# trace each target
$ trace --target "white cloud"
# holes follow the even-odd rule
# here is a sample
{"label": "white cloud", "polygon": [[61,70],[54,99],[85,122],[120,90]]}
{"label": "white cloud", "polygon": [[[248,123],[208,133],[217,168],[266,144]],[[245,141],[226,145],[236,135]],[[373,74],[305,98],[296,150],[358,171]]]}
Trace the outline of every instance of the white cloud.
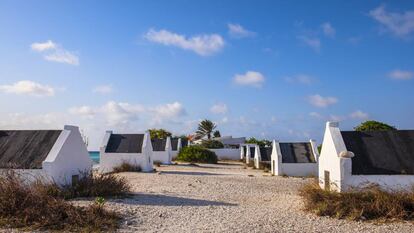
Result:
{"label": "white cloud", "polygon": [[369,114],[361,111],[359,110],[356,111],[351,113],[350,116],[353,119],[359,119],[364,120],[369,118]]}
{"label": "white cloud", "polygon": [[255,32],[254,32],[247,30],[244,28],[239,24],[235,24],[229,23],[228,26],[228,32],[231,37],[235,38],[239,38],[250,37],[255,36]]}
{"label": "white cloud", "polygon": [[315,37],[303,36],[304,35],[296,37],[303,42],[305,44],[317,52],[319,52],[320,51],[321,43],[319,38]]}
{"label": "white cloud", "polygon": [[153,110],[155,113],[155,117],[159,119],[165,119],[183,116],[186,115],[186,111],[181,103],[177,102],[173,102],[175,103],[166,104],[155,107]]}
{"label": "white cloud", "polygon": [[299,75],[289,76],[288,76],[284,78],[286,82],[293,83],[304,84],[309,85],[313,83],[314,82],[314,78],[308,75],[304,74],[297,74]]}
{"label": "white cloud", "polygon": [[410,71],[406,71],[400,70],[397,69],[389,73],[388,75],[391,79],[400,80],[408,80],[413,78],[414,77],[414,73]]}
{"label": "white cloud", "polygon": [[228,111],[227,105],[223,103],[219,103],[214,105],[210,108],[210,111],[215,114],[226,114]]}
{"label": "white cloud", "polygon": [[165,30],[161,30],[157,31],[151,28],[144,36],[147,40],[164,45],[169,46],[173,46],[178,47],[185,50],[189,50],[194,52],[202,56],[207,56],[212,55],[222,50],[225,44],[224,39],[220,35],[216,34],[207,34],[199,35],[188,37]]}
{"label": "white cloud", "polygon": [[73,107],[69,109],[69,113],[74,114],[72,115],[77,115],[88,118],[92,119],[97,113],[97,111],[91,107],[89,106],[81,106],[79,107]]}
{"label": "white cloud", "polygon": [[15,83],[11,85],[0,85],[0,91],[2,91],[6,93],[10,93],[23,95],[42,96],[53,96],[55,93],[55,89],[49,86],[40,84],[29,80],[23,80]]}
{"label": "white cloud", "polygon": [[328,119],[329,121],[333,121],[338,122],[342,121],[346,119],[346,117],[337,115],[330,115]]}
{"label": "white cloud", "polygon": [[113,92],[113,90],[112,85],[99,85],[101,86],[97,86],[91,90],[95,93],[104,94],[108,94]]}
{"label": "white cloud", "polygon": [[72,52],[69,51],[65,49],[61,46],[57,44],[50,40],[47,41],[42,43],[35,43],[31,44],[31,49],[42,54],[44,59],[48,61],[51,61],[60,63],[64,63],[72,65],[79,65],[79,57]]}
{"label": "white cloud", "polygon": [[321,27],[324,34],[324,35],[332,38],[335,37],[336,31],[334,27],[333,29],[333,26],[328,22],[326,22],[322,24]]}
{"label": "white cloud", "polygon": [[322,108],[335,104],[338,102],[337,98],[333,97],[322,97],[321,95],[317,94],[315,95],[308,96],[307,100],[311,105]]}
{"label": "white cloud", "polygon": [[265,77],[259,72],[253,71],[248,71],[244,74],[236,74],[233,78],[234,83],[238,84],[239,85],[256,87],[258,88],[262,86],[265,81]]}
{"label": "white cloud", "polygon": [[57,46],[53,41],[49,40],[43,43],[33,43],[31,46],[31,48],[32,50],[40,52],[48,50],[55,49],[57,48]]}
{"label": "white cloud", "polygon": [[79,107],[73,107],[68,110],[72,114],[81,116],[89,118],[100,117],[104,118],[109,126],[127,125],[131,122],[136,120],[141,117],[143,118],[147,118],[151,121],[155,121],[160,124],[164,120],[184,116],[186,112],[182,104],[178,102],[169,103],[162,105],[154,107],[146,107],[142,105],[111,101],[109,101],[104,105],[100,107],[83,106]]}
{"label": "white cloud", "polygon": [[312,117],[319,119],[323,119],[324,117],[319,113],[315,112],[311,112],[308,114]]}
{"label": "white cloud", "polygon": [[414,32],[414,11],[406,11],[402,13],[394,12],[390,12],[385,9],[385,5],[380,5],[380,6],[370,11],[369,14],[370,16],[381,24],[382,24],[383,28],[388,31],[399,37],[405,37]]}

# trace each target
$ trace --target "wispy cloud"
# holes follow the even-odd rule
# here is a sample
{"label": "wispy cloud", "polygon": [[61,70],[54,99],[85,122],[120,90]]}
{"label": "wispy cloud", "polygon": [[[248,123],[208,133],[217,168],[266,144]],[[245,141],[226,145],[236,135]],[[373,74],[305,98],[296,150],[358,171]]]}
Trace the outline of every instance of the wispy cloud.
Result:
{"label": "wispy cloud", "polygon": [[102,85],[98,86],[95,86],[97,87],[93,88],[92,92],[102,94],[109,94],[113,92],[113,89],[112,85]]}
{"label": "wispy cloud", "polygon": [[330,24],[332,23],[326,22],[322,24],[321,27],[324,34],[324,35],[332,38],[335,37],[336,32],[335,28]]}
{"label": "wispy cloud", "polygon": [[22,95],[43,96],[53,96],[55,93],[55,89],[49,86],[40,84],[29,80],[22,80],[10,85],[0,85],[0,91],[2,91],[6,93],[10,93]]}
{"label": "wispy cloud", "polygon": [[414,72],[401,70],[397,69],[398,70],[391,71],[388,75],[389,78],[396,80],[409,80],[413,78],[414,76]]}
{"label": "wispy cloud", "polygon": [[174,46],[185,50],[189,50],[194,52],[202,56],[207,56],[212,55],[222,50],[225,44],[224,39],[220,35],[216,34],[209,34],[197,35],[189,37],[168,31],[163,29],[159,30],[150,29],[144,36],[144,38],[152,42],[161,44],[167,46]]}
{"label": "wispy cloud", "polygon": [[229,23],[228,26],[228,32],[231,37],[236,38],[240,38],[251,37],[256,35],[256,33],[248,30],[244,28],[239,24],[235,24]]}
{"label": "wispy cloud", "polygon": [[324,97],[318,94],[316,94],[307,97],[307,101],[312,105],[316,107],[324,108],[337,103],[338,101],[339,100],[335,97]]}
{"label": "wispy cloud", "polygon": [[210,113],[211,112],[214,114],[226,114],[228,112],[228,108],[226,104],[222,103],[216,103],[218,104],[214,104],[210,109]]}
{"label": "wispy cloud", "polygon": [[315,80],[313,77],[305,74],[296,74],[298,75],[288,76],[284,77],[284,80],[289,83],[299,84],[303,84],[308,85],[312,84]]}
{"label": "wispy cloud", "polygon": [[382,29],[390,32],[399,37],[405,37],[410,35],[414,30],[414,10],[410,11],[406,11],[402,13],[396,12],[390,12],[386,10],[385,5],[380,5],[380,6],[370,11],[369,14],[370,16],[382,25]]}
{"label": "wispy cloud", "polygon": [[306,45],[313,49],[314,51],[319,52],[321,47],[321,42],[319,38],[317,37],[313,37],[303,35],[296,37],[303,42]]}
{"label": "wispy cloud", "polygon": [[233,78],[233,82],[238,85],[246,86],[250,86],[254,87],[259,88],[262,86],[265,81],[265,79],[264,75],[259,72],[255,71],[248,71],[244,74],[236,74]]}
{"label": "wispy cloud", "polygon": [[358,111],[353,112],[350,114],[350,118],[355,119],[365,120],[369,118],[369,114],[360,110],[356,110]]}
{"label": "wispy cloud", "polygon": [[72,52],[69,51],[65,49],[51,40],[49,40],[45,42],[40,42],[32,43],[31,45],[31,49],[36,52],[38,52],[42,54],[44,59],[48,61],[52,61],[55,62],[68,64],[73,65],[79,65],[79,57]]}
{"label": "wispy cloud", "polygon": [[32,50],[40,52],[48,50],[56,49],[57,47],[57,46],[53,41],[49,40],[48,41],[41,43],[35,43],[31,44],[31,48]]}
{"label": "wispy cloud", "polygon": [[73,107],[69,109],[69,113],[83,117],[91,119],[102,118],[106,119],[106,123],[110,126],[116,126],[127,125],[137,120],[141,117],[146,117],[155,122],[160,123],[164,120],[180,117],[186,115],[186,111],[184,107],[181,103],[177,102],[169,103],[153,107],[147,107],[143,105],[122,102],[110,101],[102,106],[95,107],[87,106]]}

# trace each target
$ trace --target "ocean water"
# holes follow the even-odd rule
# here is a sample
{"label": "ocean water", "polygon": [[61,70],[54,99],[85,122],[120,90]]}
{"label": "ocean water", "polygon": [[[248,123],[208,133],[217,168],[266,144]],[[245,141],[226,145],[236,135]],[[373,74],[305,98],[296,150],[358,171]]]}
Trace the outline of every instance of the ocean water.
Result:
{"label": "ocean water", "polygon": [[99,151],[89,151],[89,155],[91,159],[92,159],[94,163],[98,164],[100,159],[100,155]]}

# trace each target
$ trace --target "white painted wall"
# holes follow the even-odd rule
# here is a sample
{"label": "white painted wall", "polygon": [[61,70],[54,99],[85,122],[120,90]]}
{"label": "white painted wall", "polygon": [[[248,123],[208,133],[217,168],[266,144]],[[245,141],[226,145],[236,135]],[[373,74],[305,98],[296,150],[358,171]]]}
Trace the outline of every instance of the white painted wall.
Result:
{"label": "white painted wall", "polygon": [[325,185],[324,174],[327,170],[330,174],[329,178],[330,180],[330,189],[340,192],[352,189],[364,188],[368,185],[376,184],[381,188],[385,190],[405,190],[410,191],[414,185],[414,175],[352,175],[352,159],[353,153],[348,151],[347,150],[344,142],[337,122],[327,122],[324,136],[322,149],[320,158],[319,159],[319,183],[322,189]]}
{"label": "white painted wall", "polygon": [[72,181],[72,176],[81,174],[83,172],[90,172],[92,167],[92,161],[89,156],[86,146],[79,131],[78,127],[74,126],[65,126],[51,150],[42,165],[42,170],[58,184],[70,184]]}
{"label": "white painted wall", "polygon": [[143,172],[149,172],[153,171],[153,161],[152,157],[153,153],[151,139],[150,141],[150,136],[148,132],[145,133],[143,141],[142,149],[142,153],[105,153],[106,148],[109,138],[113,131],[107,131],[104,137],[102,144],[100,148],[100,162],[99,171],[103,173],[112,172],[114,167],[118,166],[125,162],[125,163],[129,163],[136,166],[140,166]]}
{"label": "white painted wall", "polygon": [[240,156],[240,149],[232,148],[221,148],[219,149],[208,149],[211,151],[215,152],[219,160],[239,160]]}
{"label": "white painted wall", "polygon": [[[318,163],[282,163],[282,155],[280,147],[279,141],[273,140],[272,144],[271,165],[271,175],[282,175],[298,177],[318,176]],[[311,145],[313,154],[315,157],[315,161],[318,161],[319,154],[316,147],[316,143],[314,140],[310,140]]]}
{"label": "white painted wall", "polygon": [[254,163],[254,167],[257,169],[259,169],[260,168],[261,156],[260,148],[257,144],[255,147]]}

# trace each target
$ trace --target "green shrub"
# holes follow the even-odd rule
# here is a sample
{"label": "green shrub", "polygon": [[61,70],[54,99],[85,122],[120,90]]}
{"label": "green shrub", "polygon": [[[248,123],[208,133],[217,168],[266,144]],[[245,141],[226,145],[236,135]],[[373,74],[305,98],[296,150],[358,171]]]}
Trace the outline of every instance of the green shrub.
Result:
{"label": "green shrub", "polygon": [[301,187],[300,194],[304,200],[305,210],[316,214],[320,216],[328,216],[341,219],[360,220],[378,220],[382,221],[403,220],[414,220],[414,191],[408,193],[400,192],[386,192],[374,186],[363,190],[339,193],[332,191],[322,190],[316,181]]}
{"label": "green shrub", "polygon": [[203,140],[201,144],[202,147],[212,149],[217,149],[224,148],[224,146],[222,142],[215,140]]}
{"label": "green shrub", "polygon": [[188,146],[181,149],[177,156],[177,160],[180,161],[186,162],[205,163],[217,163],[217,157],[215,153],[209,150],[197,145],[192,145],[194,146]]}
{"label": "green shrub", "polygon": [[391,126],[385,123],[372,120],[370,120],[362,123],[354,128],[357,131],[387,131],[398,130],[393,126]]}

